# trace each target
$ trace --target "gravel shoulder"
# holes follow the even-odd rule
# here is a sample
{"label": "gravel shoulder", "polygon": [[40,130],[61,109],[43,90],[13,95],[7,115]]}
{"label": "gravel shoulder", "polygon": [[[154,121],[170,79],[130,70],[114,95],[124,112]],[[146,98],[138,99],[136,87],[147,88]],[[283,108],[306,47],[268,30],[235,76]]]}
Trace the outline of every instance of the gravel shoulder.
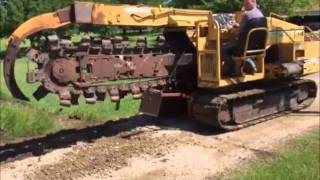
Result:
{"label": "gravel shoulder", "polygon": [[[91,142],[80,142],[67,148],[59,149],[38,157],[30,157],[12,162],[5,162],[0,165],[1,171],[1,179],[81,179],[85,180],[100,179],[112,179],[116,180],[123,179],[141,180],[146,179],[209,179],[214,177],[223,175],[231,169],[235,169],[243,167],[250,161],[257,158],[266,158],[272,156],[274,151],[288,140],[301,135],[310,130],[319,127],[319,97],[312,106],[298,113],[293,113],[238,131],[227,133],[222,133],[196,126],[186,118],[170,119],[161,119],[161,122],[155,125],[146,124],[145,126],[137,127],[110,137],[102,137]],[[315,80],[319,83],[319,73],[308,77]],[[146,116],[137,117],[137,121],[148,118]],[[159,119],[153,119],[153,121],[160,121]]]}

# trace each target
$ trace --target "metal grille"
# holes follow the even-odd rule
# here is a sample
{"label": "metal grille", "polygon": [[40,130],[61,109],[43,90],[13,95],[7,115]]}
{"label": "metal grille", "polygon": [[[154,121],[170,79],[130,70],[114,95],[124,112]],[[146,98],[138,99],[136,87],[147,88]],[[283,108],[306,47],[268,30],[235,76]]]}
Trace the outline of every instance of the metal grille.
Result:
{"label": "metal grille", "polygon": [[204,54],[200,54],[201,68],[201,79],[205,78],[206,80],[211,79],[213,79],[215,76],[215,70],[214,66],[215,60],[215,54],[213,53],[202,53]]}

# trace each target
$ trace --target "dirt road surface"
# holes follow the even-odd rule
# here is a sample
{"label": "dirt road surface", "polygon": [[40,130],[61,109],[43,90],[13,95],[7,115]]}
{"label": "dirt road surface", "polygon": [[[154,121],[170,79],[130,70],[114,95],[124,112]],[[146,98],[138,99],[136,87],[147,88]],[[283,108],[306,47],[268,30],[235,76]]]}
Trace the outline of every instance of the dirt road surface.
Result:
{"label": "dirt road surface", "polygon": [[[186,118],[170,119],[158,119],[141,116],[134,119],[126,125],[129,130],[121,131],[116,135],[98,138],[89,142],[83,142],[79,141],[69,147],[61,149],[56,149],[46,154],[37,157],[33,156],[11,162],[5,162],[1,164],[1,179],[75,179],[84,180],[101,179],[122,180],[175,179],[179,180],[198,179],[215,179],[215,177],[221,177],[232,169],[245,167],[248,162],[257,158],[267,158],[273,155],[274,150],[291,138],[301,135],[309,130],[319,126],[319,97],[311,107],[298,113],[293,113],[238,131],[227,133],[223,133],[202,127],[195,126],[193,122]],[[319,82],[319,73],[308,77]]]}

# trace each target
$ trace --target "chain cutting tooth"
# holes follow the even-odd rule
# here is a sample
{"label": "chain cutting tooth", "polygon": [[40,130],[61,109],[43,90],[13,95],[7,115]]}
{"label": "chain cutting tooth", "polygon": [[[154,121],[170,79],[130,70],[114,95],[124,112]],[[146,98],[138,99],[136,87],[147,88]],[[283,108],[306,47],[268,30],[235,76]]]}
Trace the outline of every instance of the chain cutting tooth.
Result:
{"label": "chain cutting tooth", "polygon": [[27,83],[33,84],[31,83],[41,82],[45,80],[46,79],[46,75],[45,74],[42,70],[38,69],[36,69],[30,72],[27,72],[26,76],[27,74],[26,82],[27,80]]}
{"label": "chain cutting tooth", "polygon": [[100,54],[101,52],[101,45],[102,41],[100,37],[93,37],[91,38],[92,46],[91,44],[89,53],[92,54]]}
{"label": "chain cutting tooth", "polygon": [[83,36],[80,41],[79,48],[80,51],[86,51],[90,48],[91,44],[91,40],[90,36]]}
{"label": "chain cutting tooth", "polygon": [[60,42],[61,47],[68,49],[68,48],[72,48],[73,46],[73,42],[69,39],[62,39]]}
{"label": "chain cutting tooth", "polygon": [[123,38],[122,43],[124,47],[129,47],[130,46],[129,42],[129,38],[126,36],[124,37]]}
{"label": "chain cutting tooth", "polygon": [[47,96],[49,93],[49,92],[45,87],[41,85],[42,86],[39,86],[37,90],[33,93],[34,98],[39,101],[40,100]]}
{"label": "chain cutting tooth", "polygon": [[134,48],[129,42],[129,38],[128,37],[124,37],[124,41],[123,39],[122,43],[124,46],[124,52],[122,53],[127,54],[133,54],[134,50]]}
{"label": "chain cutting tooth", "polygon": [[39,71],[37,70],[33,70],[35,71],[29,72],[27,74],[27,83],[31,83],[30,84],[38,82],[40,80],[39,75]]}
{"label": "chain cutting tooth", "polygon": [[148,90],[149,86],[147,82],[142,82],[141,84],[140,82],[140,87],[143,92],[147,90]]}
{"label": "chain cutting tooth", "polygon": [[94,93],[93,96],[85,98],[86,103],[89,104],[94,104],[97,102],[97,98]]}
{"label": "chain cutting tooth", "polygon": [[56,35],[51,35],[47,37],[50,47],[50,49],[59,48],[60,48],[60,40],[58,36]]}
{"label": "chain cutting tooth", "polygon": [[83,94],[83,91],[79,89],[72,89],[71,92],[71,94],[78,95],[79,95],[79,96]]}
{"label": "chain cutting tooth", "polygon": [[27,57],[28,58],[34,62],[40,64],[42,64],[44,61],[43,57],[42,59],[41,56],[42,54],[38,50],[31,48],[27,53],[26,55]]}
{"label": "chain cutting tooth", "polygon": [[130,91],[130,89],[129,85],[125,84],[121,84],[120,86],[119,84],[119,88],[121,91],[128,92]]}
{"label": "chain cutting tooth", "polygon": [[67,107],[71,106],[71,96],[70,91],[64,90],[65,91],[60,91],[59,93],[60,105],[63,106],[67,106]]}
{"label": "chain cutting tooth", "polygon": [[79,103],[79,99],[80,95],[78,94],[71,94],[71,104],[74,105],[78,105]]}
{"label": "chain cutting tooth", "polygon": [[147,38],[145,36],[141,36],[137,38],[137,42],[136,43],[137,47],[141,46],[142,47],[146,47],[147,45]]}
{"label": "chain cutting tooth", "polygon": [[91,46],[90,49],[90,54],[100,54],[101,50],[100,46]]}
{"label": "chain cutting tooth", "polygon": [[113,40],[114,52],[112,53],[117,54],[123,54],[124,46],[123,42],[122,44],[123,39],[124,38],[120,36],[116,36]]}
{"label": "chain cutting tooth", "polygon": [[120,99],[127,95],[128,93],[129,91],[130,93],[130,86],[127,84],[120,84],[122,85],[118,85],[120,86],[118,87],[120,91]]}
{"label": "chain cutting tooth", "polygon": [[84,91],[84,95],[86,103],[89,104],[95,104],[97,100],[97,98],[95,92],[95,88],[91,87]]}
{"label": "chain cutting tooth", "polygon": [[102,53],[105,54],[109,55],[112,54],[113,46],[111,39],[103,39],[102,42]]}
{"label": "chain cutting tooth", "polygon": [[76,51],[77,51],[78,48],[75,46],[74,46],[73,42],[69,39],[62,39],[60,42],[60,44],[63,50],[63,54],[65,55],[72,54]]}
{"label": "chain cutting tooth", "polygon": [[50,54],[51,58],[55,58],[60,56],[60,49],[61,51],[60,41],[59,37],[56,35],[51,35],[47,37],[48,41]]}
{"label": "chain cutting tooth", "polygon": [[158,83],[155,81],[150,81],[149,83],[149,87],[150,87],[154,88],[158,86]]}
{"label": "chain cutting tooth", "polygon": [[156,38],[157,44],[158,46],[162,46],[166,44],[166,41],[164,36],[159,36]]}
{"label": "chain cutting tooth", "polygon": [[164,36],[158,36],[156,39],[156,44],[154,49],[156,53],[160,53],[160,54],[164,53],[168,53],[169,51],[169,47]]}
{"label": "chain cutting tooth", "polygon": [[97,101],[104,101],[106,97],[106,94],[108,90],[107,87],[103,86],[99,86],[99,88],[98,86],[96,91]]}
{"label": "chain cutting tooth", "polygon": [[165,86],[167,84],[166,81],[167,80],[158,80],[159,87],[160,86]]}
{"label": "chain cutting tooth", "polygon": [[95,44],[101,44],[102,39],[99,35],[98,37],[91,37],[91,42],[93,42]]}
{"label": "chain cutting tooth", "polygon": [[142,54],[144,53],[147,46],[147,41],[146,37],[142,36],[140,37],[138,37],[136,43],[136,52],[134,53]]}
{"label": "chain cutting tooth", "polygon": [[130,86],[131,92],[133,96],[134,99],[141,99],[142,95],[141,91],[140,90],[139,86],[138,86],[135,84],[134,84]]}
{"label": "chain cutting tooth", "polygon": [[70,107],[72,103],[70,102],[72,101],[68,99],[64,100],[65,99],[60,99],[60,104],[61,106]]}
{"label": "chain cutting tooth", "polygon": [[119,102],[120,100],[120,96],[119,89],[115,86],[113,86],[109,88],[109,94],[111,98],[111,101],[114,102]]}
{"label": "chain cutting tooth", "polygon": [[80,103],[78,101],[80,97],[83,93],[83,91],[76,89],[72,89],[71,92],[71,104],[73,105],[77,105]]}

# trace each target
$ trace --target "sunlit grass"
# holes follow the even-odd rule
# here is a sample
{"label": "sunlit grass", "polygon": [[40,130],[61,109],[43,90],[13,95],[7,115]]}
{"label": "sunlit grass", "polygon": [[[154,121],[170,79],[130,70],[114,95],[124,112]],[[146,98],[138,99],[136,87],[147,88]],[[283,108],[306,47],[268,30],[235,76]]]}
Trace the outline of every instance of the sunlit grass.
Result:
{"label": "sunlit grass", "polygon": [[256,161],[246,170],[237,174],[230,179],[240,180],[255,179],[263,179],[272,180],[276,179],[283,180],[281,179],[299,180],[303,179],[310,180],[320,179],[320,141],[319,128],[301,138],[292,141],[285,147],[276,153],[275,157],[269,161]]}
{"label": "sunlit grass", "polygon": [[7,138],[8,137],[17,137],[37,135],[43,134],[57,130],[59,127],[55,120],[55,116],[53,114],[34,108],[28,104],[24,103],[16,103],[6,101],[8,102],[0,102],[0,112],[1,110],[0,116],[1,122],[0,120],[1,137]]}

